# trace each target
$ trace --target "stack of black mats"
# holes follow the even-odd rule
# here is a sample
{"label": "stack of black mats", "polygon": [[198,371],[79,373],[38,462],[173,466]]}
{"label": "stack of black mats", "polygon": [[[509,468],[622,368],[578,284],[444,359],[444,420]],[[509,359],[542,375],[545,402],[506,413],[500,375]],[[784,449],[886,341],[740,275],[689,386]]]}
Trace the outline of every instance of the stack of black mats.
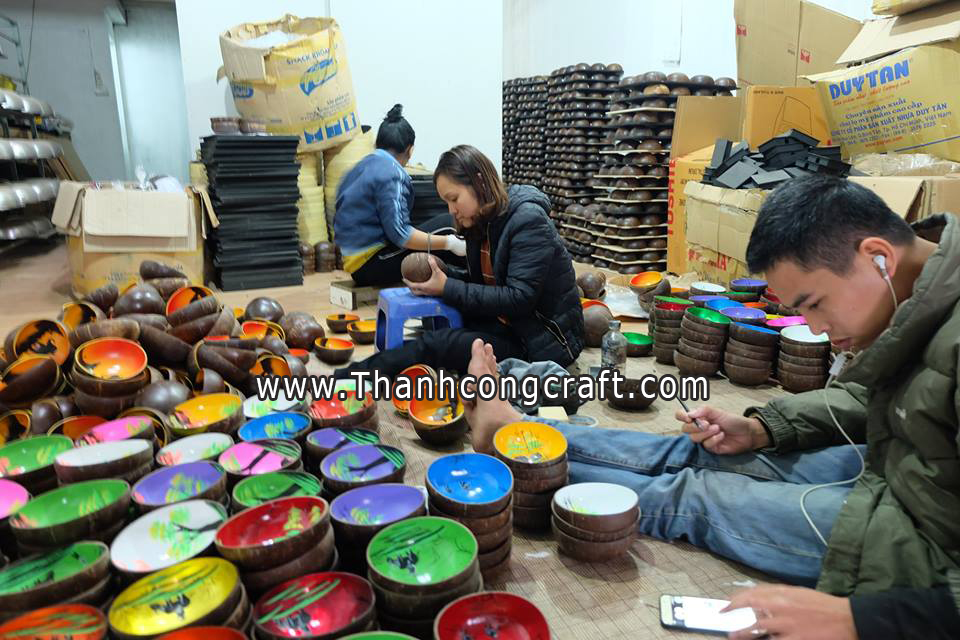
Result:
{"label": "stack of black mats", "polygon": [[435,188],[432,175],[416,175],[412,177],[414,200],[413,208],[410,214],[410,223],[416,227],[439,214],[449,213],[448,205],[442,200]]}
{"label": "stack of black mats", "polygon": [[300,165],[295,161],[299,138],[292,136],[237,135],[215,135],[203,138],[201,145],[201,159],[206,166],[209,193],[219,225],[208,233],[208,246],[219,287],[224,291],[303,284],[302,260],[299,253],[298,216],[297,202],[300,197],[297,181]]}

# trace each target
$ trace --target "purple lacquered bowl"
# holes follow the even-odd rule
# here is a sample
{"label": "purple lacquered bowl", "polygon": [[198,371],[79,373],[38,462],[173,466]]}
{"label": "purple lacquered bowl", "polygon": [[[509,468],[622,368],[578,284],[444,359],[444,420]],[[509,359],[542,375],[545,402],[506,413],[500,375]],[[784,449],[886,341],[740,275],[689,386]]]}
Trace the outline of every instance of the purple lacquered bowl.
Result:
{"label": "purple lacquered bowl", "polygon": [[149,474],[136,483],[132,490],[132,498],[135,503],[147,507],[156,507],[192,499],[206,499],[219,500],[225,491],[226,481],[226,472],[219,464],[208,461],[198,461],[161,468]]}
{"label": "purple lacquered bowl", "polygon": [[384,483],[365,486],[350,490],[335,498],[330,506],[332,520],[337,538],[345,536],[355,538],[360,537],[368,539],[381,529],[392,523],[412,517],[426,515],[426,502],[423,492],[416,487],[393,483]]}

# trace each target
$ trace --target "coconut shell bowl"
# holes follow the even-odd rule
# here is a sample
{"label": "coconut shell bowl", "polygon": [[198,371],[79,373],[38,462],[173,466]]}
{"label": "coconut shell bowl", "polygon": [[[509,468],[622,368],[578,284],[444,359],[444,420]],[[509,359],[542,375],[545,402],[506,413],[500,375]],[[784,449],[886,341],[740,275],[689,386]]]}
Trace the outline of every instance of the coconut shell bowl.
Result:
{"label": "coconut shell bowl", "polygon": [[368,543],[379,531],[396,522],[410,518],[426,515],[427,511],[424,497],[420,489],[407,485],[391,483],[364,486],[350,490],[336,497],[330,507],[333,527],[342,562],[353,568],[363,568],[365,564],[365,552]]}
{"label": "coconut shell bowl", "polygon": [[228,472],[228,482],[231,487],[244,477],[283,470],[299,470],[301,466],[301,457],[302,451],[299,445],[292,440],[278,439],[266,439],[250,442],[241,442],[232,446],[221,454],[218,459],[219,464]]}
{"label": "coconut shell bowl", "polygon": [[406,459],[402,451],[396,447],[380,444],[370,444],[344,447],[326,456],[319,466],[325,489],[330,495],[337,495],[358,487],[375,484],[397,482],[402,482],[406,471]]}
{"label": "coconut shell bowl", "polygon": [[461,597],[447,605],[436,618],[434,626],[434,639],[443,640],[520,638],[527,640],[550,640],[551,636],[548,623],[544,615],[533,603],[515,594],[504,592],[484,592]]}
{"label": "coconut shell bowl", "polygon": [[246,570],[256,571],[278,566],[295,559],[314,547],[328,532],[330,525],[329,505],[324,499],[314,496],[295,496],[275,500],[243,511],[229,519],[216,533],[215,543],[220,555]]}
{"label": "coconut shell bowl", "polygon": [[605,561],[627,552],[635,539],[639,515],[638,498],[635,492],[623,486],[606,483],[580,483],[561,488],[554,496],[552,507],[552,527],[561,551],[570,557],[589,562]]}
{"label": "coconut shell bowl", "polygon": [[227,478],[225,470],[217,463],[204,460],[163,467],[150,473],[137,482],[132,488],[132,501],[143,512],[188,500],[203,499],[221,502],[226,494]]}
{"label": "coconut shell bowl", "polygon": [[147,366],[147,355],[142,346],[134,341],[121,338],[108,337],[92,340],[79,346],[75,354],[74,363],[74,370],[78,373],[102,380],[129,380],[141,374]]}
{"label": "coconut shell bowl", "polygon": [[247,477],[237,483],[231,494],[233,507],[235,511],[251,508],[280,498],[300,496],[320,496],[322,485],[317,477],[309,473],[301,471],[278,471]]}
{"label": "coconut shell bowl", "polygon": [[[437,377],[436,371],[433,368],[426,365],[417,364],[406,368],[396,376],[392,389],[392,402],[397,412],[402,415],[408,416],[411,400],[418,395],[418,381],[422,378],[430,378],[435,381]],[[397,393],[402,390],[401,385],[406,386],[410,393]],[[403,395],[410,399],[403,399],[398,395]],[[404,380],[407,382],[400,382]]]}
{"label": "coconut shell bowl", "polygon": [[208,460],[215,461],[220,455],[234,444],[233,438],[228,434],[212,432],[208,432],[182,438],[174,441],[159,450],[156,456],[157,465],[170,466],[202,460]]}
{"label": "coconut shell bowl", "polygon": [[10,524],[17,542],[32,548],[49,548],[85,539],[94,539],[121,522],[127,512],[130,501],[130,485],[123,480],[111,479],[99,479],[64,486],[44,493],[32,499],[10,518]]}
{"label": "coconut shell bowl", "polygon": [[325,457],[334,452],[348,446],[374,444],[379,444],[381,440],[377,432],[362,428],[354,427],[338,428],[328,427],[311,432],[306,439],[306,448],[307,454],[313,464],[318,467]]}
{"label": "coconut shell bowl", "polygon": [[320,360],[325,363],[331,365],[340,365],[349,362],[354,352],[354,343],[350,340],[341,338],[329,337],[322,337],[316,339],[314,343],[314,350]]}
{"label": "coconut shell bowl", "polygon": [[566,458],[567,442],[561,432],[546,424],[523,421],[505,425],[494,434],[494,447],[497,457],[513,468],[522,468],[540,465],[547,466],[558,463]]}
{"label": "coconut shell bowl", "polygon": [[414,396],[409,405],[409,417],[417,434],[422,440],[431,444],[443,446],[459,441],[466,434],[468,427],[462,402],[457,397],[443,400],[437,399],[421,399]]}
{"label": "coconut shell bowl", "polygon": [[[257,637],[272,640],[283,640],[293,637],[326,638],[340,638],[355,632],[368,630],[374,626],[376,617],[375,599],[372,587],[368,581],[356,575],[342,572],[319,572],[292,579],[277,586],[265,594],[258,600],[253,613]],[[301,628],[309,629],[309,635],[290,631]]]}
{"label": "coconut shell bowl", "polygon": [[69,449],[57,455],[54,466],[59,483],[63,485],[102,478],[120,477],[125,479],[129,475],[136,475],[139,471],[141,477],[149,471],[153,457],[153,446],[150,441],[138,438],[96,444]]}
{"label": "coconut shell bowl", "polygon": [[494,515],[501,512],[510,502],[514,485],[513,475],[506,464],[494,457],[478,453],[465,453],[444,456],[431,463],[426,474],[426,485],[431,501],[443,512],[454,516],[475,518]]}
{"label": "coconut shell bowl", "polygon": [[246,442],[271,438],[289,439],[302,443],[312,428],[312,422],[310,416],[304,413],[296,412],[277,412],[251,420],[242,425],[237,434],[240,440]]}
{"label": "coconut shell bowl", "polygon": [[348,325],[353,322],[360,320],[359,316],[352,314],[333,314],[326,316],[325,320],[329,329],[333,333],[343,334],[347,332]]}
{"label": "coconut shell bowl", "polygon": [[84,541],[75,543],[56,549],[24,558],[3,568],[0,572],[0,614],[6,618],[50,603],[69,599],[93,588],[109,577],[109,550],[103,542]]}
{"label": "coconut shell bowl", "polygon": [[373,344],[376,333],[376,320],[358,320],[350,323],[347,327],[347,331],[356,344],[366,345]]}
{"label": "coconut shell bowl", "polygon": [[58,485],[54,466],[56,455],[74,447],[70,438],[62,435],[46,435],[17,440],[0,447],[0,477],[15,481],[35,496]]}
{"label": "coconut shell bowl", "polygon": [[209,431],[225,433],[233,433],[241,425],[243,418],[242,405],[244,400],[231,393],[215,393],[197,396],[176,406],[168,421],[168,425],[173,433],[180,437],[188,436]]}
{"label": "coconut shell bowl", "polygon": [[118,594],[109,607],[108,620],[112,637],[125,639],[153,637],[195,625],[218,625],[225,622],[241,602],[243,594],[238,571],[235,565],[221,558],[194,558],[140,578]]}
{"label": "coconut shell bowl", "polygon": [[62,638],[70,638],[70,640],[103,640],[107,633],[107,624],[105,615],[98,608],[85,604],[59,604],[31,611],[0,625],[0,638],[28,638],[32,640],[58,640]]}
{"label": "coconut shell bowl", "polygon": [[376,416],[377,406],[371,393],[364,393],[362,399],[358,398],[355,390],[345,390],[337,393],[331,399],[318,399],[309,405],[309,413],[316,428],[362,426]]}

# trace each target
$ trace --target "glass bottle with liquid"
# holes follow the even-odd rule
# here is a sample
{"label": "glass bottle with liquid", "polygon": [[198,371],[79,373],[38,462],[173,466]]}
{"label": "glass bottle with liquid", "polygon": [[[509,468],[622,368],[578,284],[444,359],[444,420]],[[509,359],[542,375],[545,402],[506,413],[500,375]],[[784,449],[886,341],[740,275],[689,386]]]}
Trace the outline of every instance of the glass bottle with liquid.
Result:
{"label": "glass bottle with liquid", "polygon": [[621,374],[625,374],[625,367],[627,355],[627,340],[620,330],[621,324],[620,320],[611,320],[609,323],[609,331],[603,336],[601,344],[601,368],[616,368]]}

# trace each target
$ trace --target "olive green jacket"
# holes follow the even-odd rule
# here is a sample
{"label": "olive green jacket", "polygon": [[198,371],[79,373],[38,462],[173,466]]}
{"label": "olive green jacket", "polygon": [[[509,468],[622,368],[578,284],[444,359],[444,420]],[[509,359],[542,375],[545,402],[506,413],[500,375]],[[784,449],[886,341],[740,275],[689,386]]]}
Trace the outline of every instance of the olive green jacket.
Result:
{"label": "olive green jacket", "polygon": [[937,250],[928,260],[915,283],[912,296],[901,304],[888,327],[871,346],[857,355],[830,388],[779,398],[760,408],[748,409],[747,414],[759,417],[771,434],[775,453],[846,444],[829,415],[824,400],[828,398],[835,417],[854,441],[867,444],[866,471],[849,494],[831,533],[817,589],[838,595],[875,592],[894,587],[927,587],[949,583],[960,604],[960,461],[958,431],[960,363],[960,220],[948,214]]}

